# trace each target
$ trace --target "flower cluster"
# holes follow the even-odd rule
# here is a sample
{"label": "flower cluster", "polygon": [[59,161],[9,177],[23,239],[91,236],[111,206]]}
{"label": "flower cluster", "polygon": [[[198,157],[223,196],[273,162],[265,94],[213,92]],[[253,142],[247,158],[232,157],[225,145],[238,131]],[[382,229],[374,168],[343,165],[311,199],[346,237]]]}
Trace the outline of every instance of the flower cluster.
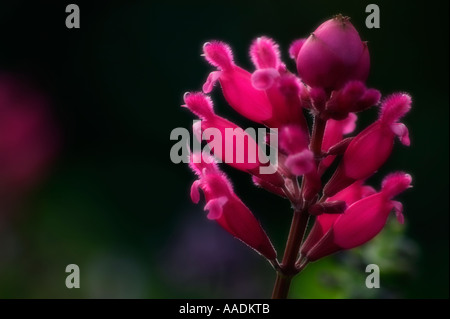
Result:
{"label": "flower cluster", "polygon": [[[369,50],[348,18],[339,15],[320,25],[308,38],[294,41],[289,49],[289,56],[296,61],[297,74],[290,72],[282,61],[278,45],[268,37],[257,38],[251,45],[249,54],[256,70],[250,72],[238,66],[228,45],[219,41],[206,42],[203,47],[204,58],[217,69],[209,74],[201,92],[185,93],[184,105],[202,120],[197,132],[212,127],[222,130],[239,126],[215,114],[211,99],[207,96],[218,82],[228,104],[238,113],[249,120],[277,130],[279,145],[278,164],[274,174],[259,174],[260,162],[229,163],[233,167],[251,174],[254,184],[291,201],[294,211],[293,224],[282,263],[278,264],[276,252],[261,225],[234,192],[229,181],[210,157],[202,158],[201,154],[191,153],[191,167],[198,176],[191,189],[191,198],[196,203],[200,201],[199,188],[204,192],[209,219],[215,219],[223,228],[271,261],[279,271],[289,275],[301,270],[304,265],[340,250],[356,247],[370,240],[382,230],[390,213],[394,211],[399,221],[403,224],[402,204],[392,199],[411,185],[411,176],[401,171],[385,176],[379,192],[363,183],[389,159],[396,138],[407,147],[410,143],[407,127],[398,121],[411,109],[411,97],[405,93],[396,93],[382,99],[379,91],[365,85],[370,67]],[[349,136],[356,128],[357,113],[374,106],[379,108],[379,116],[375,122],[354,136]],[[222,152],[213,155],[220,160],[226,152],[235,150],[223,140]],[[310,216],[314,216],[314,224],[305,239],[303,235]],[[258,144],[247,135],[249,149],[258,149]],[[304,117],[308,112],[313,118],[312,130]],[[336,171],[324,175],[336,160]],[[327,181],[323,176],[332,176]]]}

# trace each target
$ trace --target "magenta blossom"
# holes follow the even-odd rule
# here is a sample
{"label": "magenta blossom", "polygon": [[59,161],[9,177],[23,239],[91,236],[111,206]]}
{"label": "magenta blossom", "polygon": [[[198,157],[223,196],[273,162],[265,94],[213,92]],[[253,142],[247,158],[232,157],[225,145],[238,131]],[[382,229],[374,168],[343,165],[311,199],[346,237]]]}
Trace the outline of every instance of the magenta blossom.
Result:
{"label": "magenta blossom", "polygon": [[[283,185],[283,179],[279,173],[273,174],[260,174],[259,168],[268,162],[263,153],[254,139],[237,125],[215,114],[213,110],[213,104],[210,98],[201,93],[186,93],[184,97],[185,106],[198,116],[202,121],[197,123],[201,125],[197,128],[197,135],[202,135],[208,129],[216,129],[220,135],[221,139],[212,135],[206,138],[209,145],[213,147],[214,153],[219,159],[224,160],[236,169],[242,170],[266,180],[272,184],[279,186]],[[241,140],[245,142],[247,147],[244,147],[243,154],[238,154],[236,146],[235,139],[227,139],[227,129],[232,129],[237,136],[236,140]],[[227,157],[232,157],[230,161],[226,161]],[[201,141],[201,136],[196,137]]]}
{"label": "magenta blossom", "polygon": [[[401,224],[405,221],[402,213],[403,207],[401,203],[391,199],[411,186],[411,176],[404,173],[395,173],[386,177],[383,182],[381,191],[371,195],[372,189],[365,190],[363,186],[355,184],[352,190],[348,191],[337,198],[347,199],[350,205],[342,214],[324,214],[318,217],[317,222],[301,250],[307,260],[313,261],[340,250],[345,249],[350,249],[361,245],[370,240],[380,232],[386,223],[389,213],[394,210],[398,220]],[[356,198],[361,197],[361,199],[351,202]]]}
{"label": "magenta blossom", "polygon": [[258,123],[263,123],[269,120],[272,116],[273,112],[272,107],[266,93],[253,87],[251,77],[251,73],[235,65],[233,59],[231,50],[227,44],[215,41],[210,43],[205,43],[203,48],[205,57],[210,64],[217,67],[220,71],[215,71],[211,73],[203,87],[204,93],[209,93],[212,89],[215,82],[219,80],[222,87],[225,98],[232,107],[243,116]]}
{"label": "magenta blossom", "polygon": [[[215,114],[211,99],[207,96],[218,82],[228,104],[243,117],[271,129],[269,135],[277,137],[278,145],[277,162],[270,174],[262,174],[259,170],[265,162],[264,156],[254,163],[248,160],[251,154],[261,152],[262,146],[241,130],[240,137],[247,139],[247,149],[242,151],[240,162],[225,162],[232,167],[251,174],[255,185],[288,200],[293,208],[292,222],[283,257],[280,261],[266,233],[253,215],[232,190],[230,183],[214,162],[208,164],[196,153],[191,156],[191,167],[199,177],[191,189],[191,197],[194,202],[199,202],[199,189],[204,191],[209,219],[216,220],[222,227],[267,258],[277,271],[277,278],[273,292],[273,298],[283,298],[287,296],[291,279],[310,263],[335,252],[356,247],[369,241],[382,230],[391,212],[395,212],[400,223],[404,221],[402,204],[392,199],[411,186],[412,176],[402,172],[391,174],[386,177],[379,192],[364,184],[388,159],[392,153],[395,137],[405,146],[410,146],[408,129],[400,120],[411,109],[412,99],[407,93],[396,93],[382,99],[379,90],[367,87],[365,82],[369,74],[370,62],[369,50],[348,18],[339,15],[321,24],[307,39],[302,38],[294,41],[289,48],[289,56],[296,61],[298,74],[289,71],[281,58],[279,46],[273,39],[263,36],[254,40],[250,46],[249,55],[256,69],[247,72],[234,61],[230,46],[220,41],[210,41],[203,46],[203,56],[216,69],[210,73],[203,87],[203,93],[188,93],[184,98],[185,106],[202,120],[194,129],[196,137],[209,128],[223,132],[228,129],[241,129],[237,125]],[[207,138],[208,145],[218,149],[210,152],[221,161],[230,154],[237,157],[237,147],[231,140]],[[379,119],[355,135],[357,114],[373,106],[379,106]],[[310,232],[305,236],[310,216],[314,216]],[[304,115],[312,116],[313,124],[310,129]],[[332,176],[328,181],[324,176]],[[337,166],[334,172],[328,171]]]}
{"label": "magenta blossom", "polygon": [[341,189],[349,185],[356,180],[363,180],[367,178],[377,171],[389,157],[393,148],[394,138],[397,136],[402,144],[409,146],[410,142],[407,126],[397,121],[411,109],[411,99],[409,95],[403,93],[391,95],[383,102],[379,119],[360,133],[351,141],[346,150],[340,165],[333,176],[325,187],[323,192],[327,196],[331,196]]}
{"label": "magenta blossom", "polygon": [[[191,198],[194,203],[198,203],[200,199],[199,188],[204,192],[206,202],[205,209],[209,211],[207,217],[211,220],[215,220],[228,232],[270,260],[276,259],[276,253],[269,239],[259,223],[248,208],[237,196],[234,192],[230,183],[225,174],[220,171],[215,163],[211,159],[209,163],[201,162],[201,154],[191,154],[191,167],[198,176],[200,178],[192,184],[191,191]],[[200,157],[199,161],[194,160],[195,157]]]}

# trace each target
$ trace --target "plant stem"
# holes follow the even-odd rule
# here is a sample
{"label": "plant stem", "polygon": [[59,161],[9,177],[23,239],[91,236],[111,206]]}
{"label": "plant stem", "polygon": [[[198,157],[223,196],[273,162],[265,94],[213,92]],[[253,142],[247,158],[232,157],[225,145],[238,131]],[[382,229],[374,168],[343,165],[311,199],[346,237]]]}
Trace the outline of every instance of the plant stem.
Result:
{"label": "plant stem", "polygon": [[277,275],[272,294],[272,299],[286,299],[288,295],[291,282],[291,281],[293,277],[291,276],[286,276],[281,273],[282,272],[277,272]]}
{"label": "plant stem", "polygon": [[[289,290],[292,278],[306,267],[307,262],[300,264],[297,269],[296,264],[297,258],[307,225],[309,217],[308,210],[310,203],[306,202],[302,203],[303,208],[299,209],[297,205],[302,199],[305,181],[303,177],[301,189],[299,193],[295,192],[294,198],[290,198],[291,202],[295,208],[282,262],[279,269],[277,271],[277,275],[273,290],[272,297],[274,299],[284,299],[288,297]],[[322,142],[326,124],[326,120],[321,119],[319,116],[315,116],[314,121],[310,145],[310,149],[314,154],[316,158],[316,164],[318,165],[320,161],[320,157],[322,153]]]}
{"label": "plant stem", "polygon": [[306,226],[308,218],[308,214],[304,211],[300,210],[296,210],[294,213],[288,238],[282,262],[282,267],[283,265],[285,271],[292,272],[295,268],[295,262],[297,258],[299,252],[300,246]]}
{"label": "plant stem", "polygon": [[310,148],[316,157],[318,157],[321,155],[322,149],[321,151],[322,144],[326,123],[326,121],[322,119],[318,116],[316,116],[314,120],[313,129]]}
{"label": "plant stem", "polygon": [[294,275],[298,273],[295,265],[307,224],[308,218],[309,216],[305,210],[295,210],[293,216],[286,246],[283,258],[280,271],[277,272],[277,276],[274,287],[272,297],[274,299],[283,299],[287,298],[291,281]]}

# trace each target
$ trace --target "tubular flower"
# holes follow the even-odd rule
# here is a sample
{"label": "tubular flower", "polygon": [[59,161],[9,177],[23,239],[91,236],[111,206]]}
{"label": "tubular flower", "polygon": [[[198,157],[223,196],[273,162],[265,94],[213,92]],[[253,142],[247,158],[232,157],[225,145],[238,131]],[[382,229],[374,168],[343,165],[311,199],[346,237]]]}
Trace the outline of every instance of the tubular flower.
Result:
{"label": "tubular flower", "polygon": [[252,74],[252,83],[255,88],[265,91],[271,104],[272,114],[271,118],[264,122],[271,127],[279,127],[286,124],[298,124],[302,129],[307,130],[306,123],[302,110],[301,92],[307,88],[301,83],[297,77],[287,72],[285,64],[281,62],[278,46],[272,39],[265,37],[260,37],[255,40],[250,48],[250,54],[252,61],[257,70]]}
{"label": "tubular flower", "polygon": [[313,261],[343,249],[350,249],[362,245],[377,235],[382,229],[386,223],[389,213],[394,211],[399,222],[404,223],[403,211],[403,207],[401,203],[391,199],[411,186],[412,176],[401,172],[388,175],[383,181],[382,188],[380,192],[369,195],[373,191],[370,189],[365,189],[358,185],[350,186],[351,190],[344,190],[342,195],[338,196],[351,201],[360,196],[362,198],[354,202],[340,215],[322,215],[318,217],[318,221],[316,229],[312,231],[302,248],[302,252],[308,260]]}
{"label": "tubular flower", "polygon": [[356,136],[349,144],[344,154],[341,162],[335,173],[325,187],[323,192],[327,196],[332,196],[341,189],[360,179],[364,180],[373,174],[383,165],[390,155],[393,148],[394,138],[397,136],[402,144],[409,147],[410,141],[407,126],[397,121],[402,117],[411,109],[411,98],[408,94],[402,93],[398,93],[390,96],[385,100],[381,108],[379,119]]}
{"label": "tubular flower", "polygon": [[[349,113],[346,119],[340,120],[334,120],[332,119],[328,120],[326,126],[322,143],[322,152],[326,153],[328,152],[339,143],[342,142],[344,135],[352,133],[356,126],[357,115],[353,113]],[[329,167],[335,159],[336,154],[331,154],[327,156],[321,161],[319,170],[322,171]]]}
{"label": "tubular flower", "polygon": [[218,41],[207,43],[203,46],[204,55],[208,62],[220,70],[210,73],[206,82],[203,86],[203,92],[208,93],[212,90],[213,86],[216,81],[220,82],[224,96],[230,106],[243,116],[257,123],[263,123],[272,117],[272,107],[266,93],[253,87],[251,77],[251,73],[235,65],[230,47],[224,43]]}
{"label": "tubular flower", "polygon": [[[213,103],[209,97],[201,93],[186,93],[184,97],[185,104],[183,106],[188,108],[201,119],[200,126],[197,131],[200,135],[204,132],[207,133],[206,139],[209,145],[213,148],[215,156],[237,169],[248,172],[278,186],[283,185],[283,179],[278,173],[272,174],[260,174],[259,168],[269,162],[255,140],[244,130],[235,124],[215,114],[213,110]],[[241,141],[243,145],[239,145],[237,141]],[[197,137],[201,140],[202,136]]]}
{"label": "tubular flower", "polygon": [[198,203],[200,199],[199,188],[204,192],[206,203],[204,209],[208,211],[207,219],[215,220],[228,232],[243,242],[268,259],[273,261],[276,257],[276,253],[269,239],[260,224],[248,208],[238,197],[234,192],[230,183],[225,174],[220,171],[212,159],[208,159],[208,163],[202,162],[200,154],[191,154],[191,169],[198,175],[198,179],[193,183],[191,189],[191,198],[194,203]]}
{"label": "tubular flower", "polygon": [[[307,238],[303,244],[300,252],[304,255],[326,234],[339,216],[338,214],[330,214],[325,212],[325,213],[319,215],[316,220]],[[355,202],[377,192],[372,187],[363,185],[363,181],[357,181],[348,187],[342,190],[334,196],[327,199],[325,203],[342,201],[347,205],[343,210],[337,213],[343,213],[347,207],[351,205]]]}
{"label": "tubular flower", "polygon": [[280,133],[280,148],[288,155],[284,160],[284,164],[291,174],[295,176],[305,176],[305,184],[303,197],[308,200],[312,199],[318,192],[321,186],[321,182],[317,170],[313,152],[308,148],[309,141],[309,137],[300,127],[291,125],[289,126],[284,126]]}

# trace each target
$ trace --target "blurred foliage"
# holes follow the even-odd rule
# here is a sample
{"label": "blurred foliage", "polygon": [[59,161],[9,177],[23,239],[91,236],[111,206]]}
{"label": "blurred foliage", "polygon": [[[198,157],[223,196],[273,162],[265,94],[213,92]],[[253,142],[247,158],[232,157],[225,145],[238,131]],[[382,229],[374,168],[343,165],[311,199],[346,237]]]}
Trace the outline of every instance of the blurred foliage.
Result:
{"label": "blurred foliage", "polygon": [[[293,282],[291,293],[292,298],[324,299],[333,298],[402,298],[402,289],[417,276],[416,264],[419,253],[417,245],[405,235],[404,227],[392,218],[381,233],[371,241],[364,245],[349,251],[345,251],[308,265],[305,269]],[[364,272],[368,264],[376,264],[380,270],[380,288],[367,288],[365,282],[369,273]]]}

